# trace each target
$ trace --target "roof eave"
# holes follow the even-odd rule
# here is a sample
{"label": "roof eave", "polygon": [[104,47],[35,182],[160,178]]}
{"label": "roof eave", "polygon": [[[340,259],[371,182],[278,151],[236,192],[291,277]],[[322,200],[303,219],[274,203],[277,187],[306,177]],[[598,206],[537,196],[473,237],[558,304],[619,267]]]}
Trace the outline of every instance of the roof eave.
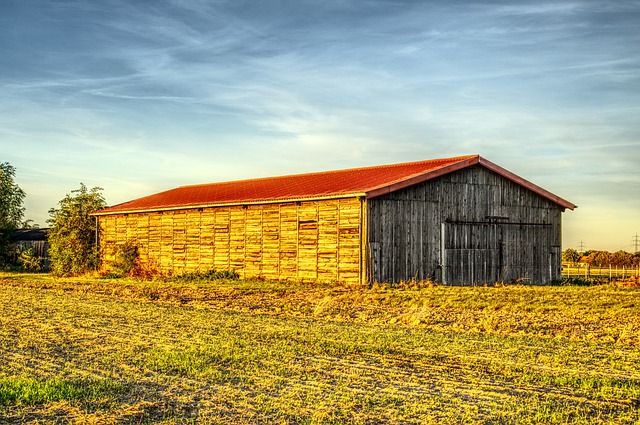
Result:
{"label": "roof eave", "polygon": [[124,214],[144,213],[186,210],[221,207],[276,204],[285,203],[339,199],[365,197],[365,193],[356,192],[358,193],[349,193],[316,197],[302,197],[270,200],[218,203],[210,203],[161,207],[141,209],[134,209],[126,210],[126,209],[111,211],[107,209],[91,213],[92,216],[102,216]]}
{"label": "roof eave", "polygon": [[479,164],[492,171],[528,189],[566,209],[573,210],[578,207],[576,205],[560,197],[509,171],[479,156]]}

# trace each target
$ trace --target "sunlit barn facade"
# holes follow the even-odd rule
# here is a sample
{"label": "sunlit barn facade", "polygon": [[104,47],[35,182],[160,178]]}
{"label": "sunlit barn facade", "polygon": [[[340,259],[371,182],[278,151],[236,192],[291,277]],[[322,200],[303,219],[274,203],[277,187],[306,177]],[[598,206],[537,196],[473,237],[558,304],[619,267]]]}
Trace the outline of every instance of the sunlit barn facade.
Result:
{"label": "sunlit barn facade", "polygon": [[360,284],[430,279],[452,285],[468,285],[521,280],[545,284],[561,277],[561,213],[576,206],[477,155],[361,168],[180,187],[110,207],[96,213],[102,268],[108,270],[119,247],[128,242],[136,243],[142,264],[166,274],[214,270],[234,270],[243,278]]}

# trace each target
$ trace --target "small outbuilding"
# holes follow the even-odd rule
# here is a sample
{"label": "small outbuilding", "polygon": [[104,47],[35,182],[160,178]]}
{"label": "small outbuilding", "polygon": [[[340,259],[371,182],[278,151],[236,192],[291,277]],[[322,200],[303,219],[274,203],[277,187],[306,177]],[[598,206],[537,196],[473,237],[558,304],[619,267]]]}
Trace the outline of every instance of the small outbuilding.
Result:
{"label": "small outbuilding", "polygon": [[35,257],[40,258],[44,261],[48,261],[48,252],[49,250],[48,235],[49,228],[25,228],[13,230],[9,238],[9,254],[15,262],[19,258],[21,251],[28,249],[32,249]]}
{"label": "small outbuilding", "polygon": [[332,171],[216,183],[180,187],[106,208],[96,213],[102,267],[108,270],[120,245],[131,242],[137,243],[140,263],[166,274],[215,270],[234,270],[243,278],[360,284],[430,279],[450,285],[470,285],[522,280],[543,284],[561,278],[561,213],[575,205],[477,155],[459,157]]}

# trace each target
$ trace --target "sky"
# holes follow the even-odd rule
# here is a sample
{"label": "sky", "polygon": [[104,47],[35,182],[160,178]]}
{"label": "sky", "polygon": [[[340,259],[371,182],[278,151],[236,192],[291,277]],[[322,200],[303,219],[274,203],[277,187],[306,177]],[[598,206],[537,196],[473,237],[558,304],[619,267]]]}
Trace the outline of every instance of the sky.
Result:
{"label": "sky", "polygon": [[640,1],[520,1],[270,0],[1,0],[0,5],[0,160],[16,167],[15,182],[27,193],[25,217],[46,228],[49,209],[82,183],[89,187],[100,186],[109,206],[184,185],[478,154],[579,206],[563,214],[563,248],[635,250],[633,240],[640,231]]}

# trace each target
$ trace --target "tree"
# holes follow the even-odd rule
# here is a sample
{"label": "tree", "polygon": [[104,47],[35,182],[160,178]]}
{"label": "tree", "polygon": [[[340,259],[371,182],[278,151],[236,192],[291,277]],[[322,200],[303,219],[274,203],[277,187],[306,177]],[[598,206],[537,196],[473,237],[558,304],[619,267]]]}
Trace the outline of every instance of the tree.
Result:
{"label": "tree", "polygon": [[612,255],[607,251],[600,251],[594,250],[589,252],[589,253],[586,257],[586,263],[593,267],[603,267],[608,266],[612,264]]}
{"label": "tree", "polygon": [[634,259],[633,255],[625,251],[620,250],[613,253],[611,257],[611,261],[613,266],[620,267],[632,267],[634,264]]}
{"label": "tree", "polygon": [[51,218],[47,221],[50,225],[48,237],[50,247],[49,252],[51,269],[54,274],[64,276],[82,274],[97,268],[99,260],[96,242],[96,219],[89,214],[106,207],[106,202],[101,193],[102,188],[95,187],[90,190],[82,183],[79,190],[72,191],[73,195],[67,194],[59,203],[59,208],[53,208],[48,211]]}
{"label": "tree", "polygon": [[23,201],[26,195],[24,191],[14,182],[15,168],[8,163],[0,163],[0,264],[4,263],[8,260],[7,255],[8,240],[14,230],[20,226],[24,213]]}
{"label": "tree", "polygon": [[580,259],[581,258],[581,254],[574,249],[570,248],[569,248],[562,252],[562,261],[567,262],[573,263],[577,263]]}

